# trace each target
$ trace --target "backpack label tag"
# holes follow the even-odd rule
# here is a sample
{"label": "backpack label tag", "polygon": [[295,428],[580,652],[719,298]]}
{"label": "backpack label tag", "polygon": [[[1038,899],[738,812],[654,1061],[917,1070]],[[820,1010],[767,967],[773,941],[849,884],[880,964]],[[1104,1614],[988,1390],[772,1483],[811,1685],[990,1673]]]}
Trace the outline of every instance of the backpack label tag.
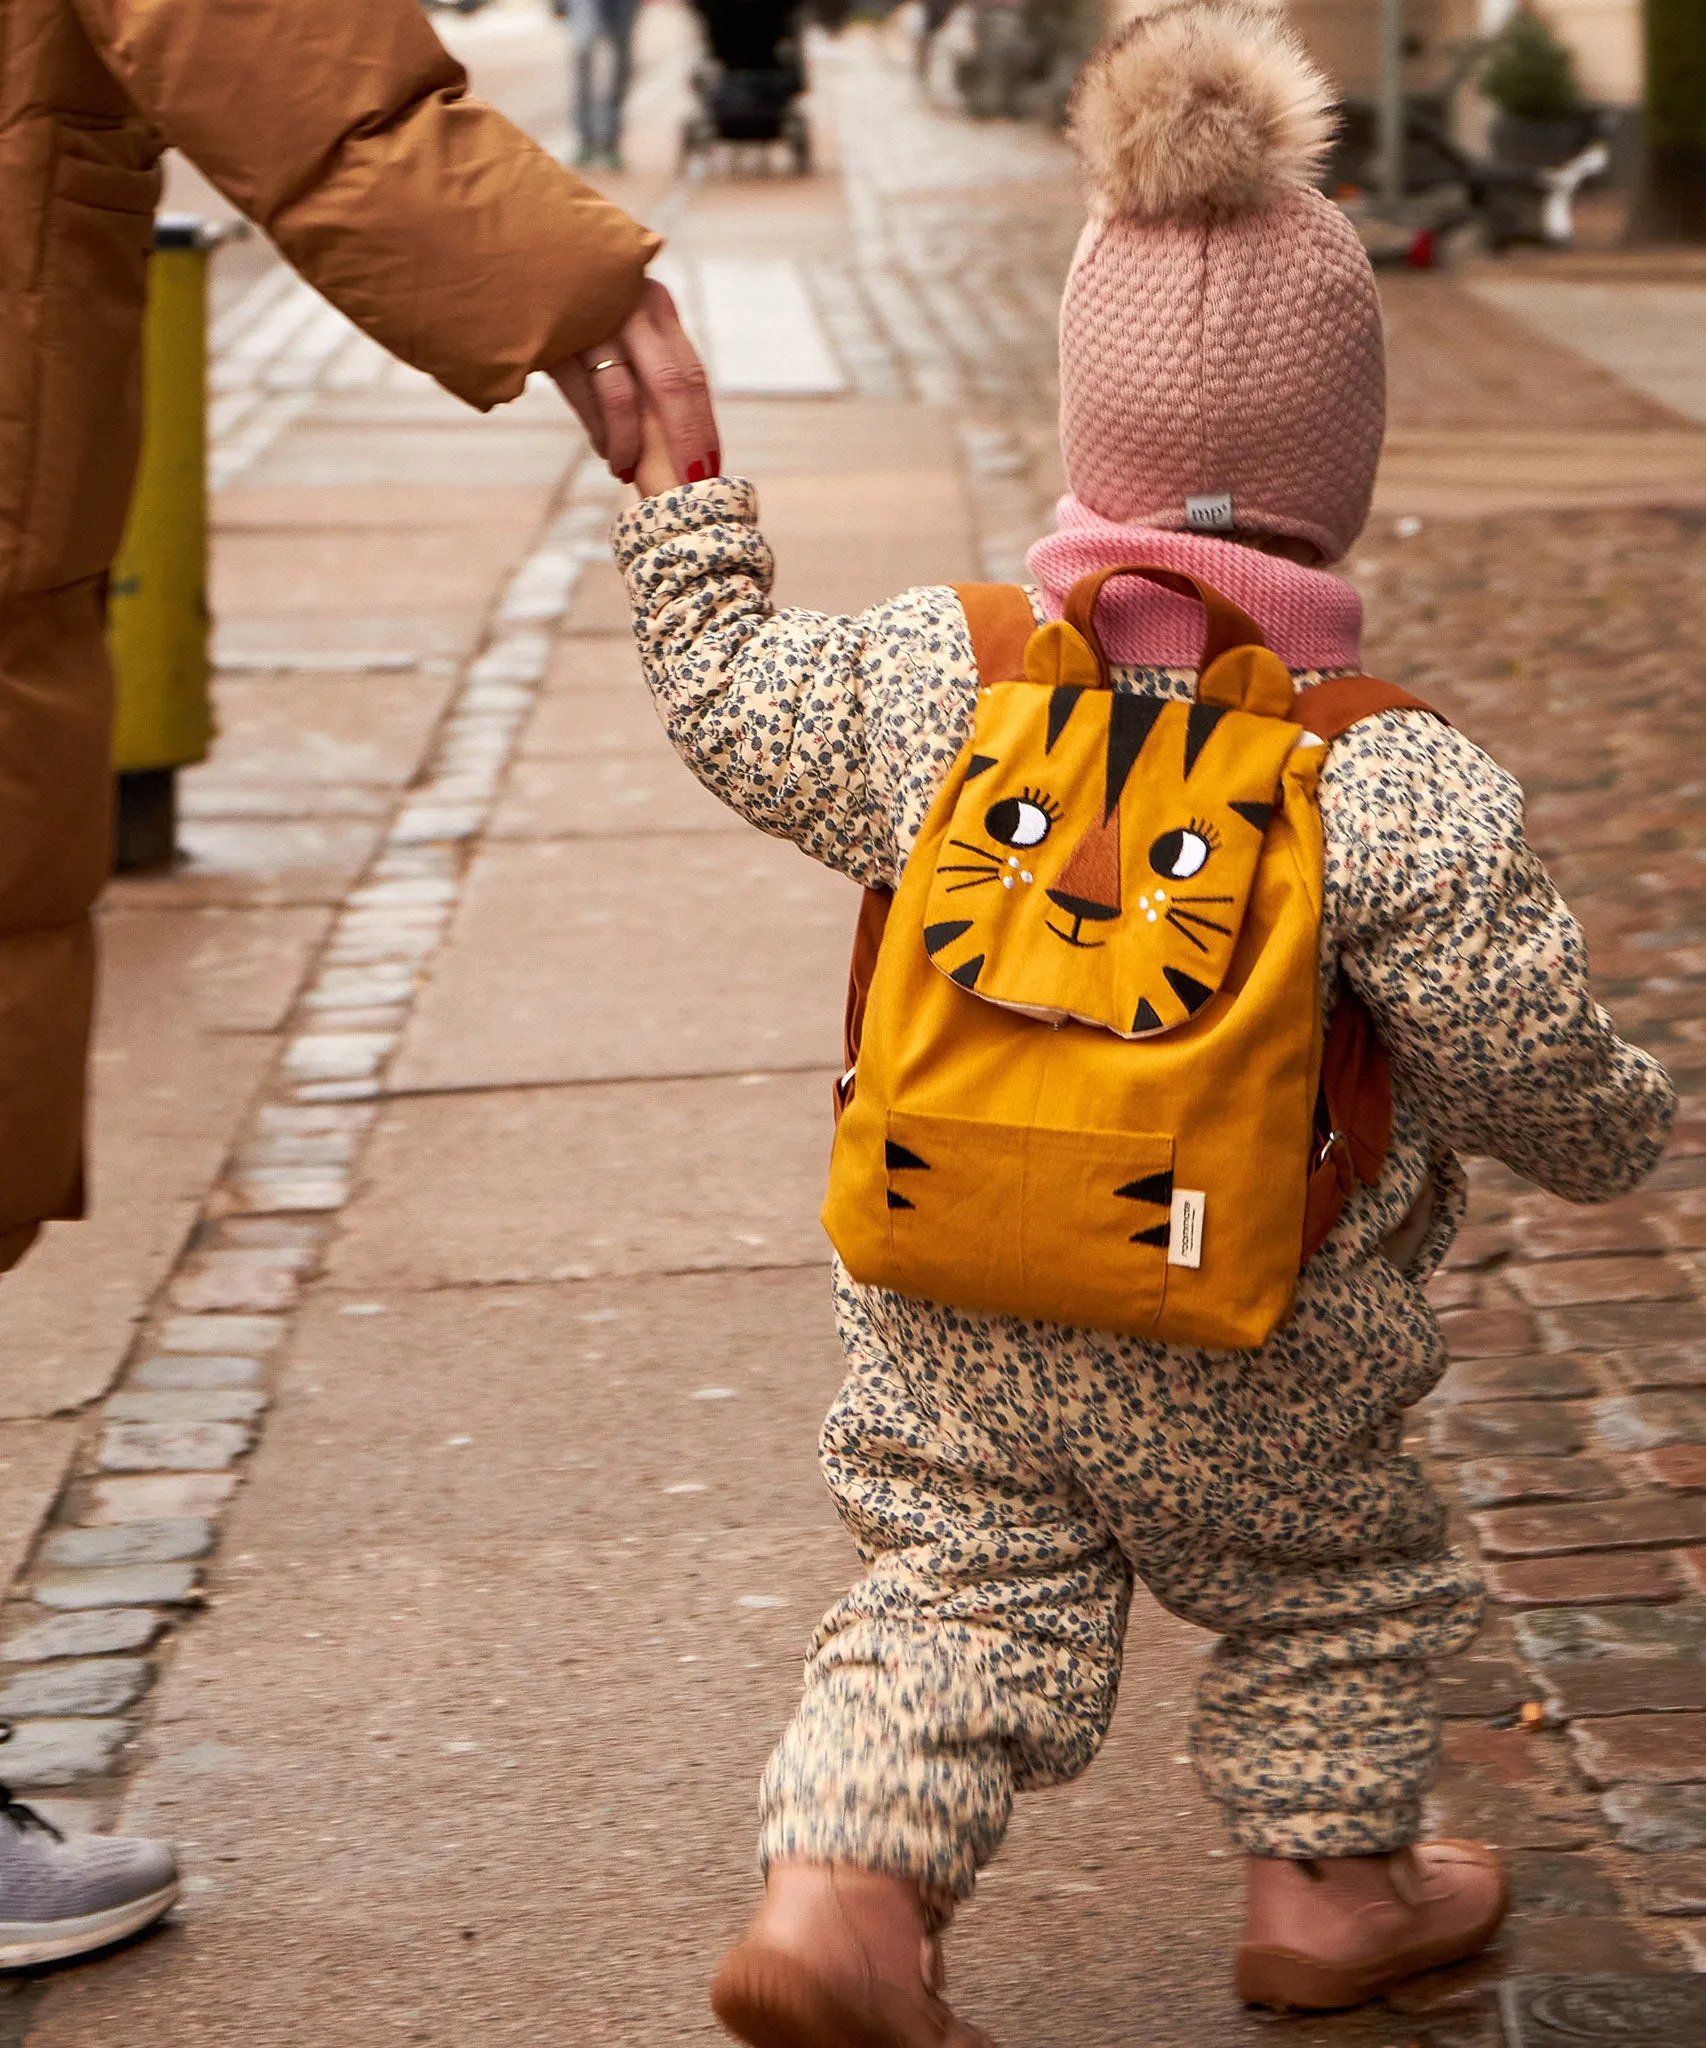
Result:
{"label": "backpack label tag", "polygon": [[1172,1266],[1194,1269],[1200,1268],[1206,1201],[1205,1191],[1175,1189],[1172,1195],[1170,1229],[1167,1263]]}

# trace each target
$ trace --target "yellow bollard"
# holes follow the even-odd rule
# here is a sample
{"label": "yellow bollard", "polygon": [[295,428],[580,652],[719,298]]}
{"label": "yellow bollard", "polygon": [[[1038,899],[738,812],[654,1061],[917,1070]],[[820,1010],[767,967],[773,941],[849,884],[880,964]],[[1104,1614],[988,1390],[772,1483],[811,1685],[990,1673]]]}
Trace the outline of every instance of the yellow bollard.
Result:
{"label": "yellow bollard", "polygon": [[193,216],[163,213],[157,218],[144,331],[144,429],[142,455],[125,534],[109,585],[108,643],[115,673],[114,768],[117,776],[114,864],[120,870],[169,865],[175,851],[175,772],[206,757],[214,728],[209,692],[207,576],[206,351],[208,258],[223,233]]}

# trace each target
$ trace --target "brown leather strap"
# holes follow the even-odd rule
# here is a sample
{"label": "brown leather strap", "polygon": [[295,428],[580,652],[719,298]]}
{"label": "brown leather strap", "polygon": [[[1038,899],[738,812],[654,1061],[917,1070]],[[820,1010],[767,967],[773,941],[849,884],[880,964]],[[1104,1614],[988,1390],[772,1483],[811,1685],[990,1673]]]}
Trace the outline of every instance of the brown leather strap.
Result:
{"label": "brown leather strap", "polygon": [[1309,731],[1328,743],[1338,738],[1363,719],[1389,710],[1424,710],[1445,723],[1444,715],[1420,698],[1402,688],[1365,675],[1336,677],[1298,692],[1291,715]]}
{"label": "brown leather strap", "polygon": [[[964,613],[978,670],[979,688],[1024,677],[1026,647],[1037,623],[1028,597],[1022,587],[1008,582],[952,585]],[[893,900],[893,891],[881,886],[864,890],[854,939],[844,1015],[844,1072],[833,1085],[837,1120],[851,1098],[865,1014],[880,947]]]}
{"label": "brown leather strap", "polygon": [[[1024,677],[1026,646],[1037,625],[1030,601],[1022,587],[1008,582],[952,585],[964,613],[976,662],[980,689]],[[881,886],[864,890],[854,939],[844,1014],[844,1071],[834,1084],[836,1119],[851,1099],[865,1013],[879,950],[893,900],[893,891]]]}
{"label": "brown leather strap", "polygon": [[1377,1179],[1390,1144],[1392,1103],[1389,1059],[1369,1012],[1349,984],[1341,980],[1333,1018],[1325,1044],[1315,1118],[1315,1138],[1307,1194],[1302,1258],[1306,1261],[1325,1241],[1357,1183],[1370,1185]]}
{"label": "brown leather strap", "polygon": [[[1306,1262],[1327,1238],[1357,1184],[1372,1185],[1381,1171],[1390,1143],[1392,1112],[1390,1061],[1370,1013],[1342,977],[1333,1018],[1325,1043],[1315,1118],[1315,1143],[1307,1194],[1302,1256]],[[1445,722],[1438,710],[1406,690],[1365,675],[1333,678],[1298,693],[1291,716],[1326,743],[1338,739],[1363,719],[1392,710],[1420,710]]]}
{"label": "brown leather strap", "polygon": [[987,689],[997,683],[1021,679],[1025,674],[1025,650],[1037,623],[1031,603],[1022,586],[1009,583],[973,583],[952,586],[965,614],[981,688]]}
{"label": "brown leather strap", "polygon": [[867,887],[863,893],[851,957],[844,1018],[844,1071],[835,1084],[836,1119],[852,1096],[852,1075],[858,1059],[865,1013],[878,955],[893,900],[893,892],[885,887]]}
{"label": "brown leather strap", "polygon": [[1265,647],[1266,643],[1259,627],[1251,617],[1209,585],[1190,575],[1153,565],[1127,564],[1103,569],[1076,581],[1067,596],[1063,618],[1085,639],[1095,653],[1105,686],[1110,681],[1110,665],[1094,626],[1094,608],[1108,581],[1121,576],[1138,576],[1201,603],[1205,613],[1205,640],[1198,670],[1237,646]]}

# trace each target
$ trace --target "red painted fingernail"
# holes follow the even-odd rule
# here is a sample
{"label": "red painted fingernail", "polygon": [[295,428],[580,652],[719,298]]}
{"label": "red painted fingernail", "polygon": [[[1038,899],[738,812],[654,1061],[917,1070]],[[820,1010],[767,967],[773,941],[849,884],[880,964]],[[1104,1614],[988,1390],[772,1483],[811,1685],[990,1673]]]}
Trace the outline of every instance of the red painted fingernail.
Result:
{"label": "red painted fingernail", "polygon": [[686,480],[690,483],[695,483],[705,480],[708,473],[704,463],[700,461],[695,461],[688,466]]}
{"label": "red painted fingernail", "polygon": [[618,473],[620,481],[626,484],[633,484],[637,471],[634,466]]}

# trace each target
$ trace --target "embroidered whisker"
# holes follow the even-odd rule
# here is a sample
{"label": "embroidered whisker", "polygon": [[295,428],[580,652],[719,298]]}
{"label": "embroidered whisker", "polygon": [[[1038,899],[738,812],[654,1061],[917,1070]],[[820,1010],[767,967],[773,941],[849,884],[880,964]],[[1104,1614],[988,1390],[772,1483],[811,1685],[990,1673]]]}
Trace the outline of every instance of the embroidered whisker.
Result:
{"label": "embroidered whisker", "polygon": [[998,878],[998,871],[989,872],[969,880],[950,885],[944,890],[944,894],[957,893],[961,891],[986,885]]}
{"label": "embroidered whisker", "polygon": [[1179,910],[1170,906],[1167,914],[1170,920],[1175,918],[1227,936],[1231,935],[1230,928],[1224,925],[1188,910]]}
{"label": "embroidered whisker", "polygon": [[1167,911],[1165,920],[1198,950],[1206,953],[1209,948],[1171,911]]}
{"label": "embroidered whisker", "polygon": [[984,848],[956,839],[949,839],[948,844],[956,849],[965,851],[998,867],[1002,864],[1001,857]]}

